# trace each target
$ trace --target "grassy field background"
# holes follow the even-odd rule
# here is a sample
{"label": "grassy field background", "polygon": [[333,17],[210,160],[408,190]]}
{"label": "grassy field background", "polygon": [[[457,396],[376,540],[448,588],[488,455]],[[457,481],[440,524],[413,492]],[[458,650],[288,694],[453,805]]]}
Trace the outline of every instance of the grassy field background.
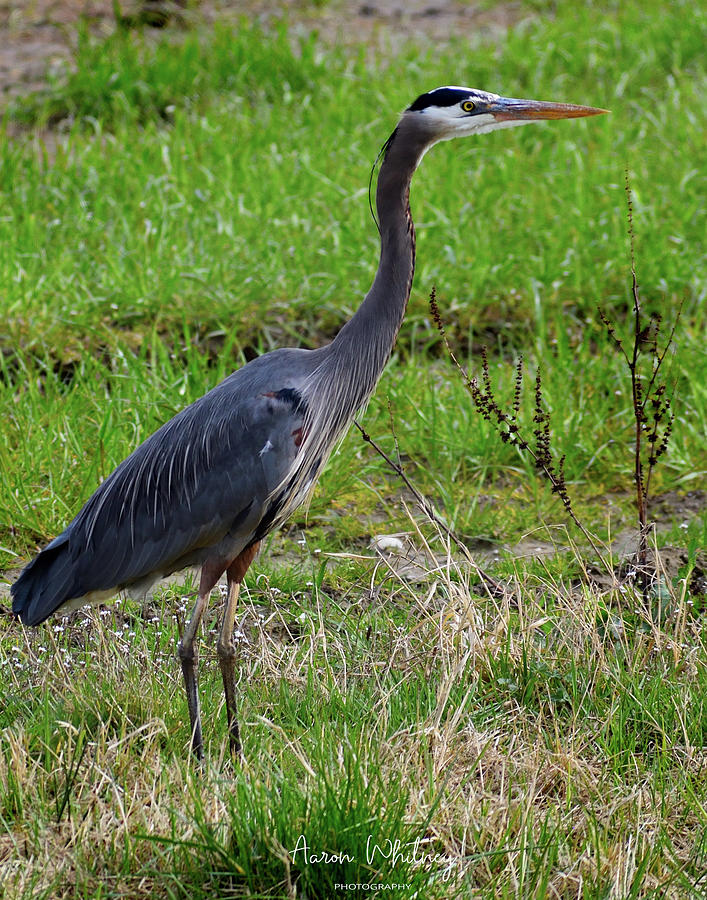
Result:
{"label": "grassy field background", "polygon": [[[485,596],[463,556],[411,502],[412,495],[354,429],[334,456],[309,507],[269,543],[252,568],[243,604],[240,685],[246,765],[231,767],[214,642],[218,602],[205,629],[200,676],[209,763],[199,773],[188,759],[187,711],[174,645],[192,598],[193,584],[166,586],[146,604],[123,602],[24,632],[8,615],[0,618],[0,661],[6,686],[0,712],[0,888],[6,897],[319,897],[371,895],[336,884],[391,883],[385,897],[696,898],[707,892],[707,651],[705,639],[707,361],[704,351],[704,14],[688,3],[648,3],[519,4],[515,25],[502,33],[454,33],[438,44],[412,33],[392,50],[336,46],[324,36],[242,23],[78,39],[74,68],[40,93],[12,101],[0,147],[0,403],[6,440],[0,448],[0,563],[9,582],[36,549],[63,528],[100,480],[154,429],[248,358],[282,344],[314,347],[331,338],[356,307],[372,280],[379,248],[366,197],[370,166],[401,110],[425,89],[456,82],[508,94],[608,107],[603,119],[550,123],[438,146],[425,157],[412,187],[419,262],[408,314],[391,362],[361,423],[388,453],[400,452],[408,475],[485,567],[509,586],[503,599]],[[435,286],[450,344],[474,373],[485,344],[498,396],[511,398],[519,354],[527,371],[520,416],[530,423],[537,369],[576,511],[612,564],[633,538],[630,380],[620,356],[606,339],[597,304],[630,336],[631,285],[624,174],[627,168],[633,196],[638,278],[645,308],[671,322],[683,307],[668,365],[676,419],[669,452],[653,476],[654,545],[663,550],[664,577],[648,605],[631,584],[607,587],[594,554],[527,460],[478,415],[431,322],[427,296]],[[404,553],[377,552],[373,538],[399,534]],[[352,856],[340,863],[305,860],[301,835],[312,851]]]}

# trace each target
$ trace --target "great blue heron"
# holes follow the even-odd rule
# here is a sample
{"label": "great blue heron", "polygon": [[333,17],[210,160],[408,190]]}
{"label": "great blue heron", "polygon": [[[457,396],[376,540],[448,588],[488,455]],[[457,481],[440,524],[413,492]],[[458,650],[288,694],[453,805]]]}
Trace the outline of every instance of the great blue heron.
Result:
{"label": "great blue heron", "polygon": [[189,566],[202,566],[197,601],[178,645],[189,707],[192,751],[201,759],[203,748],[197,681],[197,632],[211,591],[225,571],[229,587],[217,647],[224,688],[231,751],[241,752],[236,705],[234,626],[240,584],[264,537],[283,523],[308,495],[334,447],[358,411],[371,396],[392,349],[410,296],[415,260],[415,237],[409,202],[410,180],[424,153],[436,142],[541,120],[592,116],[606,111],[584,106],[513,99],[469,88],[447,86],[422,94],[407,108],[382,149],[376,199],[381,246],[379,265],[371,288],[354,315],[330,344],[314,350],[278,349],[249,362],[152,434],[101,485],[65,530],[28,564],[12,588],[13,610],[26,625],[37,625],[53,613],[104,600],[123,589],[142,594],[156,579]]}

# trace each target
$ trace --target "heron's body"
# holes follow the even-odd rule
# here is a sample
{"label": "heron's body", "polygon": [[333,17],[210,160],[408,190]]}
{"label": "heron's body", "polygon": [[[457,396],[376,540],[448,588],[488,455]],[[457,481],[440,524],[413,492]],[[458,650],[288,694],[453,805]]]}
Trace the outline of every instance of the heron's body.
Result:
{"label": "heron's body", "polygon": [[[277,497],[271,496],[294,462],[306,402],[301,395],[306,376],[322,353],[279,349],[244,366],[160,428],[137,448],[102,484],[62,534],[55,538],[25,569],[13,592],[26,624],[37,625],[57,609],[73,608],[85,602],[98,601],[120,589],[146,590],[155,579],[190,566],[201,566],[211,555],[230,560],[264,534],[257,534],[261,521],[276,510]],[[268,367],[277,361],[291,373],[274,381]]]}
{"label": "heron's body", "polygon": [[[57,610],[67,611],[86,603],[100,602],[121,589],[143,592],[157,579],[190,566],[201,566],[211,557],[230,561],[284,521],[304,499],[320,473],[330,451],[353,414],[369,397],[373,384],[356,383],[357,374],[352,370],[347,409],[339,411],[319,454],[301,474],[294,465],[304,440],[308,412],[318,407],[317,381],[342,364],[336,342],[317,350],[279,349],[251,361],[181,412],[148,438],[105,480],[66,529],[28,565],[13,588],[15,609],[20,608],[24,624],[37,625]],[[273,365],[287,373],[273,379]]]}
{"label": "heron's body", "polygon": [[142,592],[157,578],[189,566],[202,566],[198,601],[179,647],[189,702],[193,749],[201,756],[202,748],[196,676],[196,633],[211,589],[226,571],[230,589],[218,645],[233,749],[240,747],[235,709],[233,626],[239,585],[263,537],[284,522],[305,498],[357,410],[369,400],[392,349],[410,296],[415,260],[415,238],[409,203],[410,180],[425,151],[436,142],[522,123],[534,119],[585,116],[602,112],[591,108],[513,100],[465,88],[441,88],[421,96],[406,110],[384,148],[376,195],[381,243],[379,266],[372,286],[356,313],[330,345],[314,350],[280,349],[253,360],[173,418],[135,450],[96,491],[70,525],[28,565],[12,588],[13,610],[25,624],[36,625],[56,611],[107,598],[121,588]]}

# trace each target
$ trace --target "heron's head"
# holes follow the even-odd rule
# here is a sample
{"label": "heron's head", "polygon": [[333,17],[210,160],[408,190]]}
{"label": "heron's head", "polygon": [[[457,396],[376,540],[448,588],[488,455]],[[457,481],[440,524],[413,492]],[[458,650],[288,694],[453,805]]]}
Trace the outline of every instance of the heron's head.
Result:
{"label": "heron's head", "polygon": [[478,90],[459,86],[448,86],[435,89],[418,97],[405,111],[400,123],[421,130],[431,144],[444,140],[493,131],[498,129],[516,126],[539,120],[584,117],[607,113],[604,109],[568,104],[509,98]]}

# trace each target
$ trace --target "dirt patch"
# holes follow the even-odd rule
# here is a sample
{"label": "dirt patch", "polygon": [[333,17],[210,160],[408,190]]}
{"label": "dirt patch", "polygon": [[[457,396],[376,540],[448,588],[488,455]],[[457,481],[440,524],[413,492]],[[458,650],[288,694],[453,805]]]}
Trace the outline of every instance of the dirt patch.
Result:
{"label": "dirt patch", "polygon": [[115,27],[111,0],[28,0],[20,6],[13,0],[0,0],[0,103],[15,95],[41,89],[46,84],[47,74],[58,70],[70,59],[76,24],[82,16],[93,27]]}

